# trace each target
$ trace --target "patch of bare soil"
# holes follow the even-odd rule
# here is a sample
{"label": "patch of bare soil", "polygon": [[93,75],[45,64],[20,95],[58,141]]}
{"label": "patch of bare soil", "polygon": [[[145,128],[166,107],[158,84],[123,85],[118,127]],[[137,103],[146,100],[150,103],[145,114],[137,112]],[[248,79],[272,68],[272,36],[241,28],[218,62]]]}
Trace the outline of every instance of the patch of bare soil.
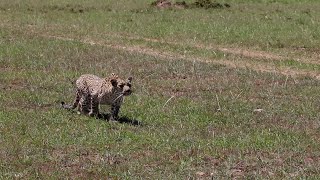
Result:
{"label": "patch of bare soil", "polygon": [[[288,76],[308,76],[320,80],[320,73],[316,71],[311,71],[291,69],[286,67],[275,67],[274,65],[265,63],[256,63],[252,61],[247,60],[237,61],[227,60],[207,59],[195,57],[187,57],[184,55],[179,54],[170,52],[165,52],[145,47],[139,46],[129,46],[110,44],[106,42],[100,41],[94,41],[89,39],[79,40],[71,38],[58,36],[53,36],[43,35],[42,37],[58,39],[68,41],[75,41],[92,45],[98,45],[116,49],[121,50],[153,56],[159,58],[171,60],[182,59],[194,62],[194,61],[224,65],[228,67],[235,68],[251,69],[259,72],[263,72],[278,73]],[[244,54],[256,57],[264,57],[272,58],[274,55],[268,55],[263,53],[235,50],[235,54],[239,53],[240,55]],[[230,49],[226,49],[227,51],[231,51]]]}
{"label": "patch of bare soil", "polygon": [[211,9],[215,9],[219,8],[219,9],[232,7],[227,3],[221,3],[213,2],[210,0],[197,0],[193,3],[189,3],[189,4],[184,1],[180,1],[173,3],[169,0],[157,0],[153,2],[150,5],[158,8],[176,8],[180,9],[191,8],[196,8]]}
{"label": "patch of bare soil", "polygon": [[[196,57],[192,57],[170,52],[166,52],[146,47],[140,46],[130,46],[115,44],[111,43],[107,41],[87,39],[78,39],[70,37],[57,36],[48,34],[38,33],[31,25],[30,30],[33,35],[40,36],[44,38],[58,39],[65,41],[73,41],[93,45],[105,46],[111,48],[130,52],[143,54],[153,56],[159,58],[171,60],[179,59],[183,59],[194,62],[194,61],[224,65],[231,68],[238,68],[251,69],[257,71],[265,72],[278,73],[288,76],[308,76],[320,80],[320,73],[317,71],[309,71],[305,70],[293,69],[286,67],[276,67],[273,63],[269,63],[265,60],[281,60],[285,58],[278,55],[266,52],[249,50],[238,48],[228,48],[216,46],[199,44],[190,44],[189,46],[196,48],[204,48],[208,50],[216,51],[220,51],[231,54],[251,58],[255,58],[256,61],[249,60],[234,61],[225,59],[221,60],[215,59],[208,59]],[[115,34],[110,34],[110,36],[128,39],[137,40],[142,40],[150,42],[164,43],[168,44],[177,45],[182,45],[182,43],[164,41],[156,39],[138,37],[134,36],[123,35]],[[309,63],[311,62],[308,59],[304,60],[299,58],[299,61]],[[256,62],[260,60],[263,60],[263,62]],[[5,26],[4,24],[0,24],[1,26]]]}
{"label": "patch of bare soil", "polygon": [[223,8],[227,8],[231,7],[230,4],[226,3],[223,3],[213,2],[210,0],[198,0],[191,4],[191,7],[202,8],[208,9],[215,8],[219,8],[219,9]]}
{"label": "patch of bare soil", "polygon": [[[288,57],[284,57],[276,54],[263,51],[252,50],[248,49],[240,48],[233,48],[209,45],[197,44],[189,44],[189,46],[196,48],[198,48],[215,51],[220,51],[225,53],[243,57],[252,58],[256,60],[261,60],[267,62],[267,60],[284,60]],[[309,76],[314,77],[317,79],[320,79],[320,75],[319,73],[315,71],[297,70],[293,70],[289,68],[277,68],[271,65],[272,68],[265,69],[262,65],[258,65],[260,70],[262,71],[271,72],[277,72],[278,70],[282,70],[281,74],[290,75],[305,75]],[[156,39],[146,38],[131,36],[126,35],[112,34],[112,36],[116,37],[129,39],[134,40],[142,40],[150,42],[159,43],[169,44],[174,45],[182,45],[182,43],[172,42],[168,41],[164,41]],[[298,61],[310,64],[320,64],[320,63],[316,57],[320,57],[319,54],[316,54],[311,57],[306,59],[304,58],[294,58]],[[225,61],[227,65],[236,68],[235,64],[227,61]],[[250,69],[251,65],[247,66],[248,65],[247,63],[245,68],[249,68]],[[272,69],[271,71],[269,70]]]}
{"label": "patch of bare soil", "polygon": [[60,170],[65,172],[71,177],[76,179],[80,178],[81,179],[94,178],[94,179],[99,177],[99,173],[90,170],[90,167],[94,165],[99,165],[99,164],[103,165],[107,164],[109,166],[115,166],[126,161],[126,158],[116,154],[102,154],[98,153],[91,149],[80,149],[71,146],[66,148],[58,149],[53,149],[50,153],[51,160],[41,164],[38,164],[37,167],[41,173],[47,174],[51,174],[55,172]]}
{"label": "patch of bare soil", "polygon": [[[197,48],[215,51],[220,51],[229,54],[250,58],[257,60],[283,60],[288,59],[288,57],[284,57],[280,55],[268,52],[242,48],[228,47],[223,47],[215,45],[209,44],[189,43],[188,46],[195,48]],[[177,42],[160,40],[159,39],[147,38],[136,36],[126,34],[122,33],[121,34],[117,33],[109,33],[110,36],[117,38],[132,40],[141,40],[149,42],[160,43],[180,46],[185,44]],[[307,52],[308,56],[304,58],[295,58],[294,54],[301,54],[306,53],[299,49],[293,49],[294,52],[290,52],[294,56],[290,56],[290,58],[295,59],[300,62],[308,63],[313,64],[320,64],[319,60],[320,56],[320,53],[317,51],[311,53]],[[71,38],[59,36],[47,35],[43,34],[39,36],[53,38],[63,40],[74,41],[78,41],[78,40]],[[135,52],[136,48],[125,47],[117,45],[106,44],[104,41],[104,46],[114,47],[115,48],[124,49]],[[154,55],[161,56],[160,54],[167,54],[165,53],[153,53],[148,50],[148,48],[138,48],[141,53],[141,49],[145,49],[143,53],[150,53],[150,55]],[[81,42],[86,43],[93,45],[103,45],[99,42],[94,41],[87,39]],[[37,34],[31,25],[29,27],[31,32]],[[0,26],[8,26],[4,24],[0,24]],[[288,52],[293,50],[288,49]],[[320,78],[319,74],[316,75]]]}
{"label": "patch of bare soil", "polygon": [[[249,49],[235,48],[223,47],[210,45],[206,45],[195,43],[193,44],[189,44],[189,46],[196,48],[204,49],[208,50],[219,51],[224,52],[228,54],[232,54],[250,58],[268,59],[275,60],[280,60],[285,59],[284,57],[274,54],[262,51],[248,50]],[[181,43],[173,42],[156,39],[146,38],[134,36],[116,34],[112,34],[113,37],[126,38],[124,39],[135,40],[143,40],[149,42],[160,43],[172,45],[184,45]]]}
{"label": "patch of bare soil", "polygon": [[248,50],[237,48],[217,48],[218,50],[223,52],[241,56],[253,58],[270,59],[277,60],[284,59],[283,57],[273,54],[268,53],[261,51],[256,51]]}
{"label": "patch of bare soil", "polygon": [[188,7],[188,6],[185,1],[181,2],[177,2],[173,3],[169,0],[158,0],[153,2],[152,1],[151,6],[152,6],[163,9],[166,8],[174,8],[183,9]]}
{"label": "patch of bare soil", "polygon": [[[27,10],[32,12],[34,11],[38,11],[42,13],[47,13],[51,11],[61,11],[73,13],[83,13],[88,12],[93,10],[97,10],[98,8],[94,7],[85,7],[81,5],[77,4],[68,4],[66,5],[50,5],[37,8],[33,7],[28,7]],[[112,9],[105,7],[100,7],[99,9],[101,9],[109,11]]]}
{"label": "patch of bare soil", "polygon": [[11,80],[10,82],[6,84],[2,83],[0,85],[0,89],[6,90],[7,91],[14,90],[27,89],[29,85],[29,84],[24,81],[26,80],[16,78],[16,79]]}
{"label": "patch of bare soil", "polygon": [[[189,43],[188,46],[195,48],[210,50],[215,51],[219,51],[223,52],[227,54],[235,55],[243,57],[252,58],[256,60],[283,60],[288,59],[287,55],[286,57],[276,54],[268,52],[242,48],[236,47],[224,47],[216,45],[208,44],[210,45],[195,43]],[[319,57],[320,59],[320,53],[317,53],[319,52],[315,50],[311,52],[309,52],[306,48],[305,51],[304,51],[300,49],[287,49],[288,53],[289,51],[291,55],[289,58],[295,59],[300,62],[308,63],[313,64],[320,64]],[[173,45],[181,46],[186,44],[176,42],[160,40],[158,39],[147,38],[129,35],[127,34],[122,34],[110,33],[109,32],[110,36],[123,39],[136,40],[141,40],[149,42],[159,43]],[[305,58],[299,58],[295,57],[299,54],[305,54]]]}

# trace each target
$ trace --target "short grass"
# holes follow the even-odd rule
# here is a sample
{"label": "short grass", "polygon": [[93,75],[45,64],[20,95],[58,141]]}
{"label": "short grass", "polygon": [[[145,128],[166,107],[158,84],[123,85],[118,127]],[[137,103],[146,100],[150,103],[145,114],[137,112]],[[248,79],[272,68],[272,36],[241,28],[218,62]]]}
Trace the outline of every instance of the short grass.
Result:
{"label": "short grass", "polygon": [[[319,151],[320,87],[319,81],[306,76],[297,77],[285,76],[275,73],[263,73],[248,69],[235,68],[192,60],[187,57],[240,61],[253,61],[258,64],[269,63],[279,67],[293,68],[299,70],[319,72],[319,64],[306,61],[301,62],[298,58],[308,58],[307,54],[297,55],[296,47],[304,48],[303,52],[314,51],[319,43],[318,19],[320,15],[317,9],[320,5],[317,1],[280,1],[276,3],[269,1],[223,1],[231,4],[231,9],[206,10],[200,9],[172,10],[160,10],[149,7],[150,1],[39,1],[35,0],[21,1],[0,1],[0,108],[0,179],[22,178],[26,179],[71,178],[77,179],[94,178],[137,179],[238,178],[293,178],[320,177],[320,156]],[[111,123],[62,110],[59,106],[60,101],[73,101],[73,87],[70,82],[82,74],[89,73],[105,76],[112,72],[119,73],[123,78],[132,75],[134,79],[134,94],[126,99],[119,115],[133,121],[139,121],[139,125],[127,123]],[[245,57],[197,48],[193,44],[226,46],[264,50],[285,56],[289,54],[295,57],[282,60],[249,59]],[[180,55],[170,57],[141,53],[144,48],[150,48],[159,52]],[[136,51],[127,51],[107,44],[141,48]],[[108,45],[84,43],[84,39],[102,42]],[[146,38],[159,40],[172,43],[164,43],[146,40]]]}

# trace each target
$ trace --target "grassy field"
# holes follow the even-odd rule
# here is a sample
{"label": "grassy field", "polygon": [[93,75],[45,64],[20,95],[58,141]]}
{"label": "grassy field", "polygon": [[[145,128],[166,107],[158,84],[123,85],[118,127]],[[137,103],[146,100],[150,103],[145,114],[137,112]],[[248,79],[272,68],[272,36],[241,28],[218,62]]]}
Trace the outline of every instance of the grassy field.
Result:
{"label": "grassy field", "polygon": [[[320,178],[320,60],[320,21],[320,3],[316,0],[256,0],[224,0],[219,3],[229,3],[229,8],[208,9],[198,8],[158,8],[150,6],[151,0],[23,0],[2,0],[0,6],[0,179],[89,179],[101,178],[122,179],[227,179],[233,178],[262,179]],[[91,73],[103,77],[113,72],[123,77],[134,76],[134,94],[126,98],[120,113],[128,122],[110,123],[63,110],[59,105],[60,101],[72,102],[74,96],[71,81],[85,73]],[[105,112],[109,107],[101,107]]]}

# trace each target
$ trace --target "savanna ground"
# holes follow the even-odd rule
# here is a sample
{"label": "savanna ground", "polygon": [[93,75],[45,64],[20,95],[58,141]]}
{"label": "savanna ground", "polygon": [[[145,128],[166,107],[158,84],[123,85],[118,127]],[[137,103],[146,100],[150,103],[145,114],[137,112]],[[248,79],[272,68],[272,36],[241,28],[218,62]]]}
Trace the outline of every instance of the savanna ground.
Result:
{"label": "savanna ground", "polygon": [[[201,8],[158,8],[150,6],[151,0],[49,0],[1,0],[0,8],[0,179],[22,178],[27,179],[69,178],[76,179],[99,178],[130,179],[155,179],[266,178],[320,178],[320,83],[320,48],[320,1],[304,0],[224,0],[230,7],[205,9]],[[74,89],[70,82],[85,72],[107,77],[112,71],[124,77],[132,75],[134,79],[134,94],[126,99],[119,115],[140,124],[122,123],[110,123],[63,110],[59,106],[60,101],[72,102]],[[102,107],[106,112],[108,107]]]}

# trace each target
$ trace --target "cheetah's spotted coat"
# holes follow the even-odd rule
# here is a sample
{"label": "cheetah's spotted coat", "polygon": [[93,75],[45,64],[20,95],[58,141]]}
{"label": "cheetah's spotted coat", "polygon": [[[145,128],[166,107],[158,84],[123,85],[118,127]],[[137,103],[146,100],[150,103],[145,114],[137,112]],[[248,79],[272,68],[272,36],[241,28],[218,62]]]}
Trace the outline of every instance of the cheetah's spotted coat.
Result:
{"label": "cheetah's spotted coat", "polygon": [[131,94],[132,92],[131,87],[132,77],[130,77],[126,80],[123,80],[114,74],[109,77],[105,78],[101,78],[97,76],[90,74],[86,74],[79,77],[76,82],[76,97],[72,105],[67,105],[62,102],[63,107],[67,109],[75,109],[77,106],[79,111],[83,114],[87,114],[91,116],[99,116],[99,104],[106,104],[111,106],[111,120],[115,120],[119,118],[118,117],[119,110],[123,101],[123,97]]}

